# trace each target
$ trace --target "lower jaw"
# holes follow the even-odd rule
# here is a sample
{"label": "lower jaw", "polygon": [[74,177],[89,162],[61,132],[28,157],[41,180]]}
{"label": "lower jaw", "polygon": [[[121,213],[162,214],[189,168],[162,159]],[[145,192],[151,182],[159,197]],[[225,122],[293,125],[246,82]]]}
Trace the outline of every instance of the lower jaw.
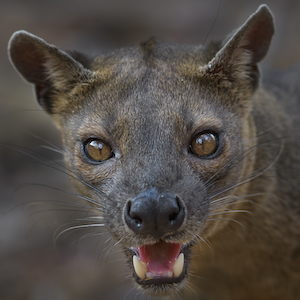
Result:
{"label": "lower jaw", "polygon": [[179,277],[158,276],[156,276],[151,278],[147,278],[143,280],[138,277],[134,271],[134,277],[136,281],[140,286],[147,287],[152,286],[152,289],[154,285],[158,287],[163,287],[164,285],[168,285],[170,288],[170,285],[176,285],[184,280],[186,276],[186,268],[185,265],[183,271]]}
{"label": "lower jaw", "polygon": [[183,287],[185,286],[187,278],[184,275],[183,278],[177,281],[177,280],[172,282],[164,281],[164,278],[151,279],[151,284],[150,279],[148,284],[142,283],[135,281],[138,285],[138,289],[144,291],[142,292],[146,294],[149,296],[156,297],[154,298],[159,297],[156,299],[163,299],[160,297],[166,297],[174,295],[174,291],[175,289],[177,296],[179,291],[184,289]]}

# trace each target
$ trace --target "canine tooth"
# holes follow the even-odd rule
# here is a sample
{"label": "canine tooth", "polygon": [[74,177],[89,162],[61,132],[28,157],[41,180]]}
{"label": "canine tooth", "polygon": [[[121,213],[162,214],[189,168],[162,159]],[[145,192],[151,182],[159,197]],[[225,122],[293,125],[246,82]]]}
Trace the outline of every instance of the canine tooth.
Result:
{"label": "canine tooth", "polygon": [[147,264],[143,262],[140,261],[136,255],[134,255],[133,258],[133,265],[136,273],[139,278],[143,280],[144,279],[146,278],[146,272],[148,271]]}
{"label": "canine tooth", "polygon": [[181,274],[183,270],[184,264],[184,255],[182,252],[178,257],[174,264],[173,268],[174,276],[175,277],[179,277]]}

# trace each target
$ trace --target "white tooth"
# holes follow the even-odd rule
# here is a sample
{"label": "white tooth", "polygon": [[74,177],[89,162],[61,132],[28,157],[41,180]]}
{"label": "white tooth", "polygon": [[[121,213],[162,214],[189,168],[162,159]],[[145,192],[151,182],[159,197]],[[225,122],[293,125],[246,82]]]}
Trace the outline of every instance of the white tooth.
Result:
{"label": "white tooth", "polygon": [[184,264],[184,255],[182,252],[178,257],[174,264],[173,268],[174,276],[175,278],[180,276],[183,270]]}
{"label": "white tooth", "polygon": [[173,272],[172,271],[168,271],[167,276],[171,278],[172,276],[173,278]]}
{"label": "white tooth", "polygon": [[146,272],[148,271],[147,264],[143,262],[140,261],[136,255],[134,255],[133,258],[133,265],[136,273],[139,278],[143,280],[144,279],[146,278]]}
{"label": "white tooth", "polygon": [[151,278],[152,277],[152,273],[150,272],[146,272],[146,276],[147,278]]}

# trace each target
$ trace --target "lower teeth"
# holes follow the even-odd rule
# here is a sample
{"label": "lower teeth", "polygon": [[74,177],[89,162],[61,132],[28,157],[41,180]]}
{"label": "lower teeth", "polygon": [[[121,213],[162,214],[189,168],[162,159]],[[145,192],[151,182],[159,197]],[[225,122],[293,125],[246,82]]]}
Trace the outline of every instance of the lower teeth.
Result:
{"label": "lower teeth", "polygon": [[160,276],[172,278],[174,273],[175,272],[169,271],[165,272],[167,273],[158,273],[160,274],[156,273],[146,272],[146,277],[148,278],[152,278]]}
{"label": "lower teeth", "polygon": [[143,280],[146,278],[154,278],[160,276],[162,276],[172,278],[172,277],[176,278],[180,276],[183,271],[184,263],[184,255],[185,254],[181,253],[180,254],[176,260],[173,267],[173,271],[167,271],[162,273],[154,272],[149,272],[148,268],[146,263],[140,261],[138,257],[135,254],[133,257],[133,266],[136,274],[139,278]]}

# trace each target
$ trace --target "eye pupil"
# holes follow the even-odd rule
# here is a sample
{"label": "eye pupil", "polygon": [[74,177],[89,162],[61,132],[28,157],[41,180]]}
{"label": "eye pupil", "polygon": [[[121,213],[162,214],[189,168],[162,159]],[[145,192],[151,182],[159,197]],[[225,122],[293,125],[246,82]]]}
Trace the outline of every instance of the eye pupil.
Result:
{"label": "eye pupil", "polygon": [[85,152],[88,157],[94,161],[99,162],[107,160],[112,157],[112,150],[110,146],[106,143],[98,139],[94,139],[89,141],[88,141],[85,146]]}
{"label": "eye pupil", "polygon": [[212,133],[201,133],[197,135],[196,135],[191,144],[191,151],[195,154],[201,157],[206,157],[212,155],[217,150],[218,146],[218,139],[216,134]]}

